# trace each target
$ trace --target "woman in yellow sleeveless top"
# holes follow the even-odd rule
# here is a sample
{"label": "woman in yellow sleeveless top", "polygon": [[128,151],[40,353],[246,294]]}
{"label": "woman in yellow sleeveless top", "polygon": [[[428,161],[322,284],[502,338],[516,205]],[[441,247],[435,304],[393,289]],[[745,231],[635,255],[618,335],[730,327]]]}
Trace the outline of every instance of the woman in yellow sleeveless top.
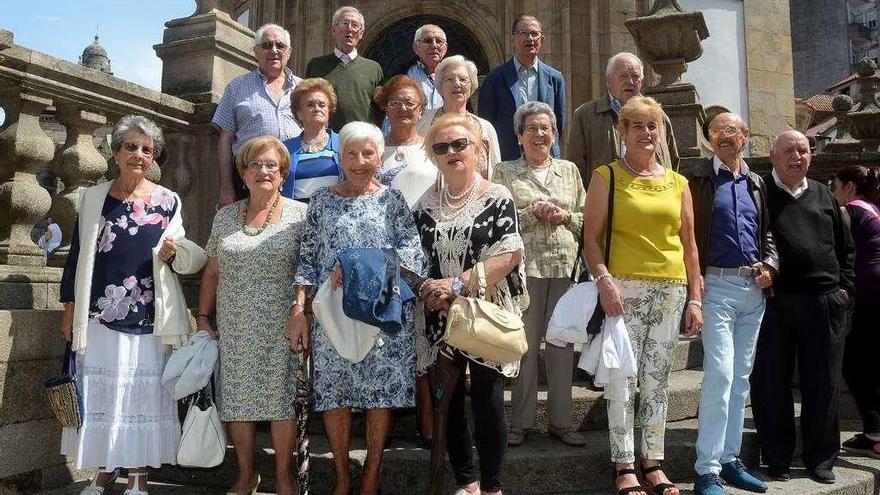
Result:
{"label": "woman in yellow sleeveless top", "polygon": [[[700,271],[694,234],[692,200],[684,177],[660,164],[668,154],[663,148],[665,142],[662,108],[653,98],[637,96],[629,99],[620,111],[618,129],[627,150],[620,160],[596,170],[589,185],[584,208],[584,236],[585,256],[597,283],[601,305],[608,316],[623,315],[637,365],[637,377],[630,379],[628,401],[608,400],[607,405],[615,493],[622,495],[679,495],[678,489],[671,484],[658,465],[663,460],[668,384],[683,309],[687,336],[698,333],[702,324]],[[605,264],[603,252],[608,208],[610,171],[613,167],[614,196],[609,267]],[[640,446],[641,467],[649,489],[640,487],[635,474],[634,409],[642,429]],[[635,390],[639,392],[639,407],[635,409]]]}

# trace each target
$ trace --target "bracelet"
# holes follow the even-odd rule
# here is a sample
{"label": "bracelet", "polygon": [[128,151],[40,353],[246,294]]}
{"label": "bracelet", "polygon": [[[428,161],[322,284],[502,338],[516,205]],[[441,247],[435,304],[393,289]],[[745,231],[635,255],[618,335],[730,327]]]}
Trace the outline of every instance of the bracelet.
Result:
{"label": "bracelet", "polygon": [[692,299],[687,301],[687,305],[689,305],[697,307],[701,309],[702,309],[702,301],[700,300]]}
{"label": "bracelet", "polygon": [[613,278],[611,274],[610,273],[606,273],[595,277],[594,281],[597,285],[601,280],[608,278],[609,280]]}
{"label": "bracelet", "polygon": [[420,297],[426,284],[431,280],[430,278],[426,278],[419,286],[417,291],[417,295],[418,293]]}

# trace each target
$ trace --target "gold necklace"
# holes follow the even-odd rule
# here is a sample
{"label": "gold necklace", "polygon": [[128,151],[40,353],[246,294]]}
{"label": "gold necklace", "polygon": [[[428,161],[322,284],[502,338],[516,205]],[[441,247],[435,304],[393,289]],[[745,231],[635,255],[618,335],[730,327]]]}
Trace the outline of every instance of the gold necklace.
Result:
{"label": "gold necklace", "polygon": [[273,202],[262,226],[258,228],[255,228],[247,225],[247,220],[248,202],[247,200],[243,202],[241,225],[242,223],[242,232],[249,236],[256,236],[261,234],[268,226],[273,216],[275,210],[280,199],[280,194],[276,194]]}

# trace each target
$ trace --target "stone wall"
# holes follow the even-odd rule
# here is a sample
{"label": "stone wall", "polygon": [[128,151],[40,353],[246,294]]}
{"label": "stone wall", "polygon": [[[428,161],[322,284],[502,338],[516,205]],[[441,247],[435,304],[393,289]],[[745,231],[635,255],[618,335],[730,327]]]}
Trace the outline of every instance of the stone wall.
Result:
{"label": "stone wall", "polygon": [[850,73],[850,60],[847,9],[846,0],[797,0],[791,2],[790,22],[792,34],[791,38],[794,66],[794,95],[804,99],[822,92],[828,87],[840,81]]}
{"label": "stone wall", "polygon": [[789,0],[745,0],[745,36],[747,59],[747,82],[749,90],[749,120],[751,132],[751,155],[756,156],[765,156],[769,154],[772,137],[795,125],[791,39],[791,26],[787,21],[789,17]]}

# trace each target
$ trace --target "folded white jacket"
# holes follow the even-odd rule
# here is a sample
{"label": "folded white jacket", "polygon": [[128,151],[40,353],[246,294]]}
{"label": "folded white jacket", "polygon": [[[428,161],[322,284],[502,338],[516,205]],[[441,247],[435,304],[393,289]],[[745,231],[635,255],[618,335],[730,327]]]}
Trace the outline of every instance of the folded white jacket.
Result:
{"label": "folded white jacket", "polygon": [[587,324],[592,316],[598,301],[598,293],[595,282],[589,281],[574,285],[564,294],[560,298],[555,306],[545,334],[546,343],[564,348],[569,344],[583,344],[589,342],[589,337],[586,331]]}
{"label": "folded white jacket", "polygon": [[593,375],[595,385],[604,387],[604,397],[608,400],[628,401],[629,397],[627,379],[636,376],[637,367],[628,332],[621,316],[615,317],[606,317],[601,333],[583,348],[579,362],[578,367]]}
{"label": "folded white jacket", "polygon": [[345,315],[342,304],[343,296],[343,289],[332,289],[332,277],[328,277],[317,291],[312,303],[312,310],[317,320],[321,325],[331,344],[340,356],[352,362],[361,362],[375,345],[382,346],[379,328],[349,317]]}
{"label": "folded white jacket", "polygon": [[217,341],[210,336],[206,331],[200,330],[193,335],[188,344],[176,349],[171,355],[165,367],[161,381],[162,385],[178,400],[197,392],[206,387],[216,367],[219,351]]}

